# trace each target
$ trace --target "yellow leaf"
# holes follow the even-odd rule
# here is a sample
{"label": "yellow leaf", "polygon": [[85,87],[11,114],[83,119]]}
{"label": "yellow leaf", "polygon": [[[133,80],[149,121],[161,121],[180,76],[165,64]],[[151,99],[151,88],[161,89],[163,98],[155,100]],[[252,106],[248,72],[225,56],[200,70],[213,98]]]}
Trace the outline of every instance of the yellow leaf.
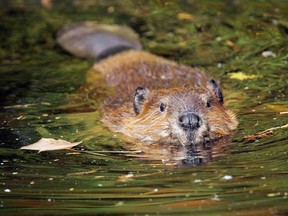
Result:
{"label": "yellow leaf", "polygon": [[252,79],[258,78],[261,76],[255,75],[248,75],[242,72],[235,72],[233,73],[229,73],[229,75],[228,75],[230,79],[235,79],[239,80],[243,81],[241,80]]}
{"label": "yellow leaf", "polygon": [[280,112],[284,114],[288,111],[288,109],[287,105],[283,104],[265,104],[266,107],[277,112]]}
{"label": "yellow leaf", "polygon": [[192,14],[186,13],[178,13],[177,15],[177,19],[180,20],[193,20],[193,18],[194,18]]}
{"label": "yellow leaf", "polygon": [[48,138],[41,138],[40,140],[35,143],[25,146],[24,146],[19,149],[30,150],[38,150],[39,152],[46,151],[60,150],[65,149],[69,149],[80,144],[83,141],[79,142],[73,143],[60,139],[54,140],[56,139]]}

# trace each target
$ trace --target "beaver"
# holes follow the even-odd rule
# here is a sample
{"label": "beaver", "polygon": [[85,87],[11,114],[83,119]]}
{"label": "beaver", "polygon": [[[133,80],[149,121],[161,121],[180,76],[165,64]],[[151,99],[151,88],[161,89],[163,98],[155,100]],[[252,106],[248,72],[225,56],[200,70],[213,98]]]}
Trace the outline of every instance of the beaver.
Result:
{"label": "beaver", "polygon": [[103,102],[103,117],[102,121],[107,128],[114,132],[122,133],[127,140],[134,143],[139,143],[149,146],[153,145],[178,146],[195,146],[202,143],[210,142],[229,135],[237,128],[238,122],[234,113],[224,105],[224,98],[221,90],[217,83],[206,73],[198,69],[176,63],[142,50],[137,34],[130,28],[116,25],[105,25],[91,22],[66,25],[58,34],[58,42],[65,50],[79,57],[92,57],[96,60],[91,70],[87,71],[87,83],[94,84],[96,79],[94,74],[101,73],[109,86],[115,89],[114,93]]}

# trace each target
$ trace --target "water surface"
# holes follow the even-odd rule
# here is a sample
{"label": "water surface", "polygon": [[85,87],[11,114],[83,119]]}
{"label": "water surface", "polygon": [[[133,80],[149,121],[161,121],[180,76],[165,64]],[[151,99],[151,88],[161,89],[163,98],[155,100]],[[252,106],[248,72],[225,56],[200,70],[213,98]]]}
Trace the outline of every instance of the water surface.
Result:
{"label": "water surface", "polygon": [[[1,161],[0,192],[0,215],[58,215],[62,214],[103,215],[154,215],[158,214],[167,215],[287,215],[288,177],[288,135],[287,128],[275,130],[272,136],[248,142],[242,138],[247,135],[252,135],[270,128],[288,124],[288,104],[287,100],[288,88],[288,44],[287,40],[288,24],[288,4],[284,1],[187,1],[176,3],[172,1],[87,1],[63,1],[49,5],[42,5],[36,1],[0,1],[1,60],[0,71],[0,148]],[[198,166],[177,167],[163,164],[161,160],[148,160],[132,154],[113,154],[107,153],[100,155],[65,150],[41,153],[19,150],[19,147],[35,142],[43,137],[83,142],[78,150],[85,149],[102,151],[123,150],[128,144],[104,128],[100,123],[101,113],[99,106],[106,93],[99,82],[99,91],[92,94],[84,89],[85,73],[94,61],[75,58],[64,51],[55,43],[56,31],[66,23],[96,19],[104,23],[113,23],[129,25],[139,33],[145,49],[151,52],[188,65],[199,67],[221,81],[227,103],[237,114],[240,124],[230,146],[225,146],[222,152],[209,163]],[[254,74],[257,78],[241,80],[231,78],[231,74],[241,72],[249,76]],[[269,51],[274,55],[263,58],[263,51]]]}

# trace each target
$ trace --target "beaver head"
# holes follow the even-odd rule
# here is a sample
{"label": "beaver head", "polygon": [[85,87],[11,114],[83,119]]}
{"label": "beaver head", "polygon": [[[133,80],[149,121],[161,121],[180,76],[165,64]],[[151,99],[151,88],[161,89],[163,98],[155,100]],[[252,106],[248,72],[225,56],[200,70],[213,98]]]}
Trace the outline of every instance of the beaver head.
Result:
{"label": "beaver head", "polygon": [[184,87],[156,90],[152,90],[142,87],[137,88],[133,99],[133,103],[126,104],[118,110],[108,113],[103,122],[113,131],[120,132],[136,141],[149,144],[156,143],[172,144],[193,145],[216,139],[230,134],[236,128],[238,123],[234,113],[229,110],[225,107],[222,92],[215,81],[211,80],[205,87],[196,88],[188,87]]}

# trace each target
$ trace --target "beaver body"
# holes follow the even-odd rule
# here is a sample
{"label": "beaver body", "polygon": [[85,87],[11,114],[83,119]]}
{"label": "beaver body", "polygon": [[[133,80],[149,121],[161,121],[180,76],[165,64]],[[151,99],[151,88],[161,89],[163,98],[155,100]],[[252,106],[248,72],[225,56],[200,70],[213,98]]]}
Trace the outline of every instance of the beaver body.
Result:
{"label": "beaver body", "polygon": [[153,90],[176,88],[182,86],[198,88],[199,87],[204,86],[212,79],[208,75],[198,69],[180,65],[175,62],[167,60],[163,58],[144,51],[129,50],[117,54],[107,58],[94,64],[93,69],[88,71],[86,76],[87,78],[87,83],[94,83],[95,81],[94,77],[97,72],[101,72],[105,78],[107,85],[116,89],[117,94],[109,98],[105,102],[105,107],[110,108],[117,108],[126,102],[132,102],[133,97],[136,89],[141,86]]}
{"label": "beaver body", "polygon": [[[112,55],[103,57],[95,63],[92,70],[87,73],[87,80],[88,84],[93,85],[97,73],[102,73],[108,85],[116,90],[114,94],[110,96],[104,101],[103,108],[104,115],[103,120],[104,125],[114,132],[120,132],[130,141],[149,145],[158,144],[169,146],[194,146],[198,144],[216,140],[231,134],[236,128],[238,124],[234,113],[227,108],[224,104],[222,92],[216,83],[210,76],[196,68],[184,66],[138,49],[139,45],[136,48],[132,46],[128,47],[130,49],[119,49],[124,45],[120,43],[111,50]],[[69,44],[64,46],[60,39],[58,40],[63,47],[69,46],[69,51],[73,50]],[[107,31],[108,35],[115,35],[115,32]],[[81,51],[77,50],[71,51],[77,54]],[[95,57],[101,55],[97,50]],[[91,41],[91,46],[98,46],[93,43]],[[121,50],[121,52],[113,52],[116,50]],[[89,43],[88,38],[84,43]],[[77,42],[81,44],[80,38]],[[97,26],[94,32],[98,31]],[[66,38],[65,42],[70,40]],[[101,51],[103,54],[103,46]],[[79,25],[83,28],[84,25]]]}

